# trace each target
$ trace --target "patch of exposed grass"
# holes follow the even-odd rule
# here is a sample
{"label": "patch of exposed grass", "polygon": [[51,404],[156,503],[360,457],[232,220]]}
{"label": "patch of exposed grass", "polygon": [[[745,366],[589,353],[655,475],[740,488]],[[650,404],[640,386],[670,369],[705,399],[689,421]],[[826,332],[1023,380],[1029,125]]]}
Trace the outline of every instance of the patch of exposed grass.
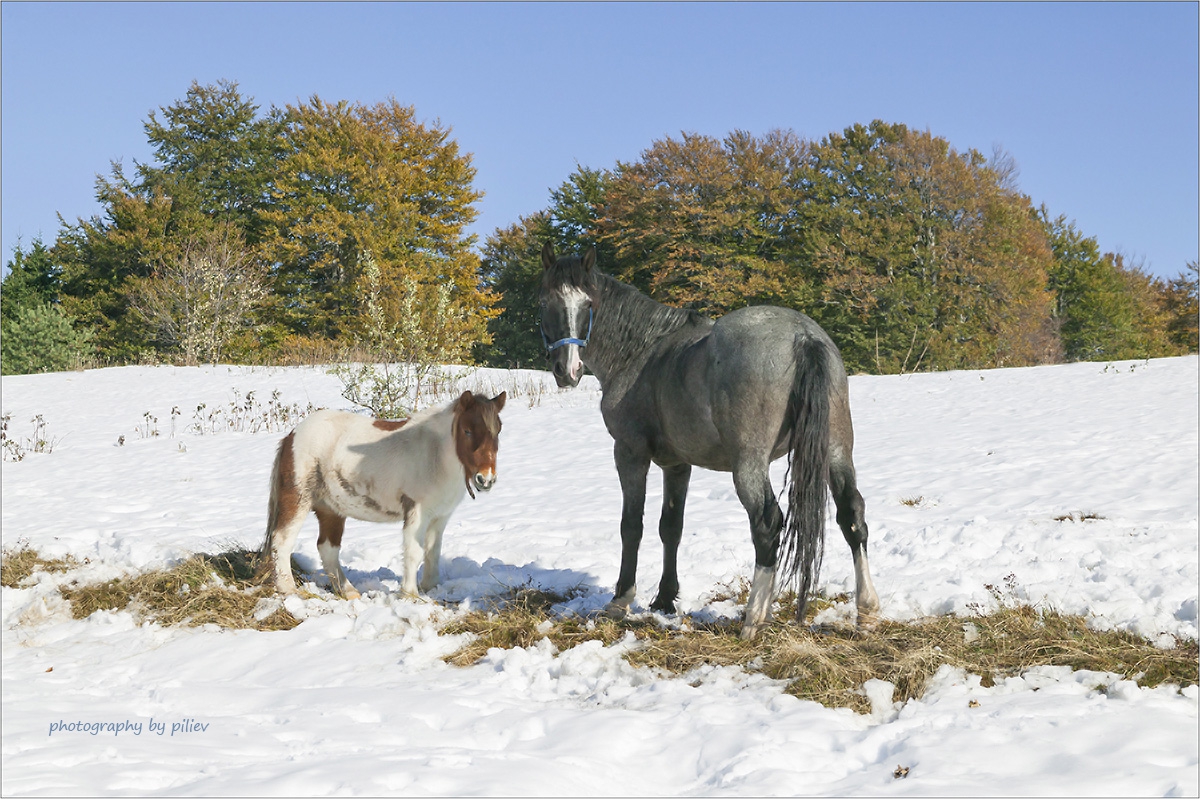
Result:
{"label": "patch of exposed grass", "polygon": [[919,495],[919,496],[904,498],[900,500],[900,504],[910,507],[918,507],[925,503],[925,499],[923,495]]}
{"label": "patch of exposed grass", "polygon": [[253,612],[259,601],[275,594],[256,573],[258,552],[239,549],[213,554],[195,554],[169,569],[157,570],[105,582],[62,587],[61,594],[70,601],[74,618],[84,618],[99,610],[117,610],[132,606],[160,624],[195,626],[211,623],[233,629],[279,630],[295,627],[300,622],[281,608],[262,619],[256,619]]}
{"label": "patch of exposed grass", "polygon": [[7,587],[19,587],[31,575],[38,572],[47,572],[51,573],[67,571],[79,565],[75,559],[69,556],[62,558],[45,558],[26,544],[13,549],[4,551],[0,557],[0,584]]}
{"label": "patch of exposed grass", "polygon": [[[667,629],[651,620],[557,618],[550,609],[567,598],[543,591],[521,589],[490,608],[459,617],[442,630],[446,633],[475,633],[475,639],[445,660],[456,665],[471,665],[492,648],[530,647],[545,636],[561,651],[591,639],[610,645],[632,632],[641,644],[625,655],[631,663],[680,675],[702,665],[739,666],[787,682],[787,693],[832,707],[849,707],[863,714],[871,709],[861,685],[874,677],[894,684],[896,702],[922,696],[931,676],[944,664],[981,676],[981,684],[991,687],[998,678],[1018,675],[1038,665],[1059,665],[1117,674],[1147,687],[1167,683],[1184,686],[1196,683],[1200,666],[1196,640],[1177,640],[1175,649],[1164,650],[1128,632],[1091,630],[1085,617],[1011,604],[969,617],[942,616],[901,623],[885,621],[866,634],[849,625],[812,627],[778,622],[769,626],[755,642],[742,641],[739,622],[685,622],[680,629]],[[810,602],[810,614],[845,598],[819,598]],[[782,598],[782,608],[794,607],[794,599]]]}
{"label": "patch of exposed grass", "polygon": [[1080,511],[1061,515],[1054,517],[1054,520],[1060,522],[1078,522],[1098,520],[1104,520],[1107,518],[1094,512],[1084,512]]}
{"label": "patch of exposed grass", "polygon": [[464,666],[474,664],[493,647],[504,649],[532,646],[543,638],[548,638],[562,651],[590,640],[599,640],[606,646],[622,639],[627,629],[635,629],[646,635],[651,627],[662,627],[652,622],[641,621],[621,622],[605,617],[590,619],[556,617],[551,611],[553,606],[570,600],[570,596],[530,587],[521,587],[494,601],[489,607],[471,612],[450,621],[439,631],[443,634],[472,633],[475,637],[466,645],[444,659],[453,665]]}

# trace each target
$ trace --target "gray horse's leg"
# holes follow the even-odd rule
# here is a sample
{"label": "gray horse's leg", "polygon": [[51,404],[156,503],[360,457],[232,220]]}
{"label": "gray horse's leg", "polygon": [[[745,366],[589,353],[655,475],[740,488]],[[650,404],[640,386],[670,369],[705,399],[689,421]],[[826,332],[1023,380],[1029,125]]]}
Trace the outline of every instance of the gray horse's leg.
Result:
{"label": "gray horse's leg", "polygon": [[642,537],[647,478],[650,462],[650,456],[618,441],[614,448],[614,457],[623,495],[622,519],[620,528],[622,544],[621,564],[613,600],[609,604],[605,612],[609,615],[621,617],[626,613],[636,594],[636,578],[638,551]]}
{"label": "gray horse's leg", "polygon": [[856,485],[855,469],[849,454],[843,447],[833,447],[829,469],[831,490],[837,510],[837,522],[851,550],[856,582],[856,602],[859,628],[870,629],[877,621],[879,601],[870,576],[866,547],[868,538],[868,527],[865,520],[865,503]]}
{"label": "gray horse's leg", "polygon": [[764,458],[761,463],[755,462],[735,466],[733,477],[738,495],[749,516],[752,540],[755,550],[755,568],[741,634],[742,639],[753,639],[769,619],[773,600],[779,534],[785,521],[769,479],[768,464]]}
{"label": "gray horse's leg", "polygon": [[669,614],[675,613],[675,603],[679,590],[677,567],[677,554],[682,535],[684,510],[691,474],[691,466],[686,464],[663,468],[664,497],[659,526],[659,532],[663,547],[663,570],[657,597],[651,605],[651,609]]}

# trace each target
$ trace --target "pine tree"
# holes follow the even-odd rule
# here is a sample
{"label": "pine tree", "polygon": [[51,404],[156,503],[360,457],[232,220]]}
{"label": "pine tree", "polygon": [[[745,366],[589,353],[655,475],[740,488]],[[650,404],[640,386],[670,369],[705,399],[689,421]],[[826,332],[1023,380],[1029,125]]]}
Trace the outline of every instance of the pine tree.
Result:
{"label": "pine tree", "polygon": [[1127,266],[1123,257],[1109,253],[1102,255],[1094,237],[1086,237],[1063,214],[1051,220],[1046,208],[1042,205],[1039,215],[1052,247],[1054,257],[1048,288],[1052,293],[1065,357],[1069,360],[1108,360],[1153,357],[1177,353],[1179,347],[1171,344],[1167,329],[1169,322],[1151,278],[1139,269]]}
{"label": "pine tree", "polygon": [[522,217],[516,224],[497,230],[486,239],[482,255],[482,278],[485,286],[500,297],[498,315],[489,322],[490,343],[476,347],[477,360],[487,365],[504,368],[544,368],[546,363],[544,346],[539,333],[538,300],[543,271],[540,253],[545,242],[550,241],[559,252],[572,252],[571,247],[563,247],[554,232],[550,212],[542,212],[529,217]]}
{"label": "pine tree", "polygon": [[277,111],[260,117],[259,106],[241,95],[236,82],[221,80],[205,87],[194,81],[183,100],[161,109],[162,119],[153,111],[144,125],[148,141],[153,148],[156,165],[138,165],[139,187],[143,193],[171,196],[178,211],[184,208],[207,217],[214,222],[235,223],[252,248],[262,234],[260,217],[283,152],[280,136],[282,122]]}
{"label": "pine tree", "polygon": [[74,320],[57,306],[41,302],[35,302],[20,306],[0,323],[0,374],[23,374],[62,371],[81,367],[92,355],[91,332],[85,328],[76,329],[73,324]]}
{"label": "pine tree", "polygon": [[49,304],[57,302],[59,297],[61,270],[40,238],[34,239],[27,253],[19,241],[7,266],[8,271],[0,284],[0,318],[10,318],[19,308],[39,304]]}

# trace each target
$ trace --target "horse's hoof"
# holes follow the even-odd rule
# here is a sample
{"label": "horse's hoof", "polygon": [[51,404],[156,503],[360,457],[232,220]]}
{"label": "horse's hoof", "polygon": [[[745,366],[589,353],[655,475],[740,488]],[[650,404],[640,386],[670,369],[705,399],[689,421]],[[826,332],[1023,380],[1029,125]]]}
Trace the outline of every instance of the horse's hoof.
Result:
{"label": "horse's hoof", "polygon": [[361,599],[361,595],[360,592],[354,589],[350,589],[343,592],[344,599],[349,600],[354,600]]}
{"label": "horse's hoof", "polygon": [[665,615],[675,615],[676,611],[674,601],[669,601],[661,602],[657,599],[650,605],[650,610],[661,613]]}
{"label": "horse's hoof", "polygon": [[610,602],[602,611],[602,616],[615,620],[623,620],[628,614],[628,606],[614,602]]}
{"label": "horse's hoof", "polygon": [[861,633],[869,633],[873,632],[878,628],[880,621],[879,617],[873,613],[858,612],[856,628]]}

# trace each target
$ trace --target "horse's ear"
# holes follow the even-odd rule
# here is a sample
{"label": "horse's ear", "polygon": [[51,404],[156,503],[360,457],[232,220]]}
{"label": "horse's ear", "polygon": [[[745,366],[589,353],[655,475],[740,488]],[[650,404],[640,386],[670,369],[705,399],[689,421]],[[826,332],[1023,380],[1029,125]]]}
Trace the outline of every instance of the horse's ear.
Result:
{"label": "horse's ear", "polygon": [[553,247],[550,241],[546,240],[542,249],[542,262],[544,269],[548,270],[554,266],[556,262],[556,260]]}
{"label": "horse's ear", "polygon": [[473,405],[475,401],[475,397],[471,391],[465,390],[460,396],[457,402],[458,409],[461,411],[469,410]]}
{"label": "horse's ear", "polygon": [[491,400],[496,406],[496,411],[498,412],[502,410],[505,404],[506,400],[506,391],[502,392]]}
{"label": "horse's ear", "polygon": [[594,267],[597,255],[595,246],[592,246],[585,254],[583,258],[583,265],[585,272],[590,272]]}

